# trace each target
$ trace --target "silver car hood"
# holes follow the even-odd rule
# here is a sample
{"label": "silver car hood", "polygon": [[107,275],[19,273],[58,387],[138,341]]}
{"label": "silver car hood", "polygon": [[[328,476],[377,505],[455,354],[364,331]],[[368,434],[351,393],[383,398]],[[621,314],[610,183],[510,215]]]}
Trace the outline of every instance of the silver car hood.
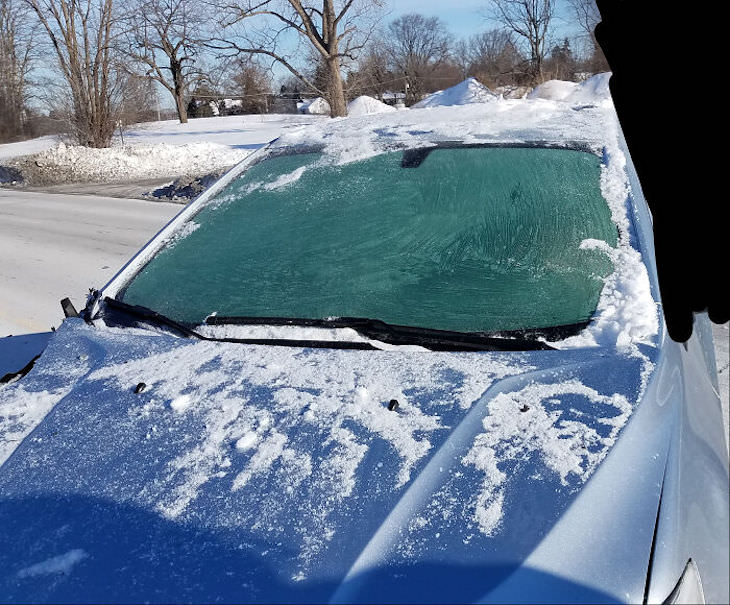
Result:
{"label": "silver car hood", "polygon": [[161,602],[305,602],[638,601],[643,595],[665,454],[659,406],[645,402],[656,370],[657,349],[463,353],[305,349],[192,341],[140,330],[88,327],[79,320],[67,320],[28,376],[0,390],[0,591],[8,601]]}

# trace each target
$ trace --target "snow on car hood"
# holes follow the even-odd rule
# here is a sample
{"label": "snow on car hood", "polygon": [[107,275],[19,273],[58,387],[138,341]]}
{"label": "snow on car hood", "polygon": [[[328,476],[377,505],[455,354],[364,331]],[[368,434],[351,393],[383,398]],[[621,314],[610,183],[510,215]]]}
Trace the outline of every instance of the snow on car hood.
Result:
{"label": "snow on car hood", "polygon": [[11,601],[326,601],[350,582],[377,574],[364,588],[369,601],[393,597],[396,584],[410,601],[429,583],[408,574],[415,569],[477,569],[478,577],[441,585],[442,599],[463,601],[485,593],[524,560],[555,523],[609,451],[639,400],[642,381],[652,366],[648,358],[603,349],[509,353],[462,353],[309,349],[193,341],[139,330],[88,327],[79,320],[66,320],[31,373],[21,381],[0,388],[0,590]]}

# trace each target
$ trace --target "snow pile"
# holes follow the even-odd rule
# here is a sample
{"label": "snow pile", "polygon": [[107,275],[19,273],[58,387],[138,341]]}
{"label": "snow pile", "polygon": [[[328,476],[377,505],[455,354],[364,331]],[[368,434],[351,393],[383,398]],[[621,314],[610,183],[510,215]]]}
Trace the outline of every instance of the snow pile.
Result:
{"label": "snow pile", "polygon": [[329,104],[323,97],[316,97],[316,98],[303,102],[299,107],[300,113],[311,115],[328,115],[332,112]]}
{"label": "snow pile", "polygon": [[495,94],[473,77],[470,77],[462,82],[447,89],[432,94],[412,106],[414,108],[425,108],[441,106],[454,106],[488,102],[498,98]]}
{"label": "snow pile", "polygon": [[[528,460],[533,453],[538,454],[544,465],[559,476],[562,484],[566,486],[568,476],[573,475],[582,483],[587,480],[612,446],[631,413],[633,405],[622,395],[605,396],[575,380],[550,385],[531,384],[516,392],[499,394],[488,403],[489,413],[483,420],[484,432],[478,435],[462,462],[475,467],[486,476],[472,504],[474,517],[482,533],[489,536],[497,530],[503,517],[504,491],[510,477],[497,466],[507,460]],[[605,409],[605,415],[598,415],[596,421],[608,429],[606,435],[570,416],[581,415],[560,408],[561,398],[567,395],[577,395]]]}
{"label": "snow pile", "polygon": [[620,246],[615,249],[602,240],[585,240],[581,245],[581,249],[602,251],[609,257],[616,270],[607,278],[598,305],[594,322],[583,334],[565,341],[565,345],[575,344],[588,345],[615,345],[620,348],[626,348],[637,342],[648,343],[653,335],[658,333],[658,313],[651,295],[648,273],[640,255],[636,250],[626,246]]}
{"label": "snow pile", "polygon": [[586,107],[577,112],[571,105],[544,100],[502,99],[496,98],[492,102],[399,111],[369,116],[351,117],[346,120],[329,120],[312,125],[288,128],[273,144],[277,148],[293,145],[312,145],[325,147],[325,160],[340,164],[359,160],[392,150],[394,145],[422,147],[440,142],[458,141],[466,143],[514,143],[526,141],[584,142],[588,146],[600,151],[604,146],[608,128],[615,115],[601,107]]}
{"label": "snow pile", "polygon": [[374,98],[364,95],[358,97],[347,104],[347,110],[348,116],[359,116],[391,112],[397,111],[394,107],[388,105]]}
{"label": "snow pile", "polygon": [[532,92],[528,93],[527,98],[532,100],[537,99],[542,99],[554,101],[567,101],[576,91],[580,85],[576,82],[557,80],[549,80],[537,86]]}
{"label": "snow pile", "polygon": [[21,171],[27,184],[36,185],[76,182],[122,182],[171,177],[187,174],[200,175],[232,167],[252,152],[246,149],[236,149],[212,143],[194,143],[179,145],[164,144],[123,146],[98,149],[60,144],[50,149],[14,162]]}
{"label": "snow pile", "polygon": [[608,83],[611,73],[600,73],[580,83],[557,80],[550,80],[536,87],[532,92],[527,95],[527,99],[541,99],[579,104],[580,103],[599,103],[610,101],[611,97]]}

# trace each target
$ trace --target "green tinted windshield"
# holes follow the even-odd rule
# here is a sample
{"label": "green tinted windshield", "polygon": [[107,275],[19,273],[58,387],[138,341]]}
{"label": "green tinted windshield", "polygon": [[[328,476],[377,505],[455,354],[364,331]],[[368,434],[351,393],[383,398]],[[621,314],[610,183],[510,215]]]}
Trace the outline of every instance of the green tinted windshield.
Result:
{"label": "green tinted windshield", "polygon": [[320,318],[352,316],[374,318],[396,324],[466,332],[543,328],[587,321],[595,311],[604,278],[613,268],[601,251],[580,249],[581,242],[589,237],[616,245],[617,231],[600,190],[600,157],[586,152],[564,149],[485,147],[458,147],[419,152],[391,152],[343,165],[329,165],[321,154],[309,153],[272,157],[251,167],[208,204],[133,278],[120,297],[124,302],[146,306],[181,322],[200,323],[209,315]]}

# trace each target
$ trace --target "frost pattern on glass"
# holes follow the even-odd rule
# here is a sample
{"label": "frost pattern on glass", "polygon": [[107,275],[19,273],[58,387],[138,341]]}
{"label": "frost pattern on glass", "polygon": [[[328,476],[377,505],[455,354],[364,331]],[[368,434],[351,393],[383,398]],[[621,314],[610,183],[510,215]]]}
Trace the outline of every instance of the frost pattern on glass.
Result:
{"label": "frost pattern on glass", "polygon": [[493,331],[569,324],[588,320],[596,309],[604,278],[612,269],[612,263],[601,251],[581,248],[583,240],[594,239],[616,246],[617,230],[600,189],[600,158],[590,153],[563,149],[493,148],[433,149],[418,166],[403,168],[403,152],[392,152],[344,165],[330,165],[318,153],[275,157],[254,166],[194,217],[200,227],[158,254],[131,282],[123,295],[124,301],[149,307],[181,321],[199,323],[210,314],[244,316],[326,317],[349,316],[378,318],[391,323],[461,331]]}

